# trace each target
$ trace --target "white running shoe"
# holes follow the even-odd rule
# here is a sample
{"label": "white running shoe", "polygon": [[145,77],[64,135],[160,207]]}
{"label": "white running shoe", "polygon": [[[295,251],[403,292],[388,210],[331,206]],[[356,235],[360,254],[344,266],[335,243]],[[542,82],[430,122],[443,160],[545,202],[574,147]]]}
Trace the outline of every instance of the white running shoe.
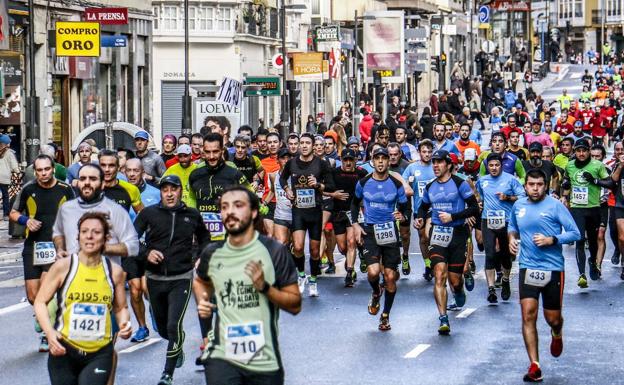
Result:
{"label": "white running shoe", "polygon": [[305,286],[308,281],[308,280],[307,276],[298,276],[298,286],[300,294],[303,294],[305,290]]}
{"label": "white running shoe", "polygon": [[309,294],[310,297],[318,297],[319,295],[317,284],[316,282],[310,282],[308,286]]}

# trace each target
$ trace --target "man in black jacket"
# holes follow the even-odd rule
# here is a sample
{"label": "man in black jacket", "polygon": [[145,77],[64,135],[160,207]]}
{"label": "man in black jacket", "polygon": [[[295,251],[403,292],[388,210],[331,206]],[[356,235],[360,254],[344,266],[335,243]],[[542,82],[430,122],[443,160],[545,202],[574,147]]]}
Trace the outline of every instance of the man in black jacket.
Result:
{"label": "man in black jacket", "polygon": [[182,184],[177,175],[167,175],[160,180],[161,203],[146,208],[140,212],[134,223],[139,238],[145,233],[145,241],[141,246],[140,257],[147,260],[146,267],[147,287],[152,308],[159,333],[168,343],[165,367],[158,385],[169,385],[173,383],[173,373],[175,369],[181,367],[184,361],[183,343],[185,334],[182,328],[183,320],[192,291],[191,286],[194,268],[191,247],[195,236],[200,246],[200,250],[211,240],[201,215],[196,209],[187,207],[181,200]]}

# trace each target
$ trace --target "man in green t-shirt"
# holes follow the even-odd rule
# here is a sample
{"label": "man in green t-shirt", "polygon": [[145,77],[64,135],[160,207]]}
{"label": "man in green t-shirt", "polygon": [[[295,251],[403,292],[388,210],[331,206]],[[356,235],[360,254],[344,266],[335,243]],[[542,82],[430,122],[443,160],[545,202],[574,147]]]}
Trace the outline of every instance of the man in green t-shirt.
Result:
{"label": "man in green t-shirt", "polygon": [[601,187],[610,188],[613,183],[604,164],[590,157],[590,145],[588,139],[578,139],[574,146],[575,159],[568,162],[565,169],[562,198],[562,202],[568,206],[582,237],[580,241],[576,241],[576,255],[579,272],[578,287],[587,288],[586,267],[585,240],[589,242],[590,259],[589,257],[590,277],[593,281],[599,279],[601,272],[596,263],[597,250],[598,246],[597,239],[599,227],[606,227],[607,223],[602,223],[599,209],[600,203]]}
{"label": "man in green t-shirt", "polygon": [[564,89],[562,95],[560,95],[557,99],[557,100],[560,104],[561,110],[565,110],[563,109],[569,110],[571,105],[572,98],[571,96],[567,94],[567,89]]}
{"label": "man in green t-shirt", "polygon": [[227,235],[226,240],[215,242],[205,248],[201,254],[193,287],[198,300],[198,312],[200,317],[209,318],[217,308],[219,313],[213,331],[208,334],[210,339],[200,360],[205,367],[206,383],[214,384],[246,383],[245,379],[254,378],[254,383],[284,384],[284,372],[278,342],[278,320],[280,308],[296,315],[301,309],[301,296],[297,283],[297,271],[291,254],[287,247],[273,239],[259,234],[253,227],[259,220],[259,201],[256,195],[241,185],[224,189],[219,206],[223,225]]}

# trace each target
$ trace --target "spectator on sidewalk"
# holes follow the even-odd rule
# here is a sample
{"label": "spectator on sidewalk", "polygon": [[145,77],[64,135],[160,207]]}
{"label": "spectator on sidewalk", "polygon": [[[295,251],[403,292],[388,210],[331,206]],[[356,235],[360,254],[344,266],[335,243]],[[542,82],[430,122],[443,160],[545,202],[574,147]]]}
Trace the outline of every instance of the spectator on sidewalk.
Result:
{"label": "spectator on sidewalk", "polygon": [[363,143],[368,143],[370,139],[373,126],[374,122],[372,117],[369,112],[366,108],[360,108],[360,114],[362,115],[362,119],[359,125],[359,130],[361,138]]}
{"label": "spectator on sidewalk", "polygon": [[430,107],[424,107],[422,115],[419,121],[419,124],[422,130],[422,139],[426,139],[433,140],[433,127],[435,123],[435,119],[432,115]]}
{"label": "spectator on sidewalk", "polygon": [[439,99],[438,97],[437,90],[434,89],[431,94],[429,101],[430,112],[432,116],[436,116],[438,114],[439,108]]}
{"label": "spectator on sidewalk", "polygon": [[11,140],[9,136],[5,134],[0,134],[0,191],[2,198],[3,220],[7,221],[10,209],[9,200],[10,200],[9,193],[9,189],[11,182],[12,173],[18,173],[20,170],[16,157],[13,151],[10,147]]}

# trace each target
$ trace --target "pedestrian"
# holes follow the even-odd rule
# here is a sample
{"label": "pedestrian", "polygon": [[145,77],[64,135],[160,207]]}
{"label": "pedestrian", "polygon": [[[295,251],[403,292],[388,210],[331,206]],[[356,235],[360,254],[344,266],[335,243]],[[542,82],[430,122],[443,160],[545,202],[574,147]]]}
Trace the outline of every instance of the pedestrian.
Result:
{"label": "pedestrian", "polygon": [[5,134],[0,134],[0,192],[2,196],[2,200],[3,220],[8,221],[10,208],[10,201],[9,188],[12,182],[12,173],[16,173],[20,172],[19,165],[15,156],[14,152],[10,147],[11,140],[9,136]]}
{"label": "pedestrian", "polygon": [[149,140],[149,134],[145,131],[137,131],[134,136],[134,141],[136,149],[135,153],[137,158],[141,159],[145,173],[145,180],[152,185],[157,185],[160,178],[166,170],[165,164],[162,158],[157,154],[148,148]]}

